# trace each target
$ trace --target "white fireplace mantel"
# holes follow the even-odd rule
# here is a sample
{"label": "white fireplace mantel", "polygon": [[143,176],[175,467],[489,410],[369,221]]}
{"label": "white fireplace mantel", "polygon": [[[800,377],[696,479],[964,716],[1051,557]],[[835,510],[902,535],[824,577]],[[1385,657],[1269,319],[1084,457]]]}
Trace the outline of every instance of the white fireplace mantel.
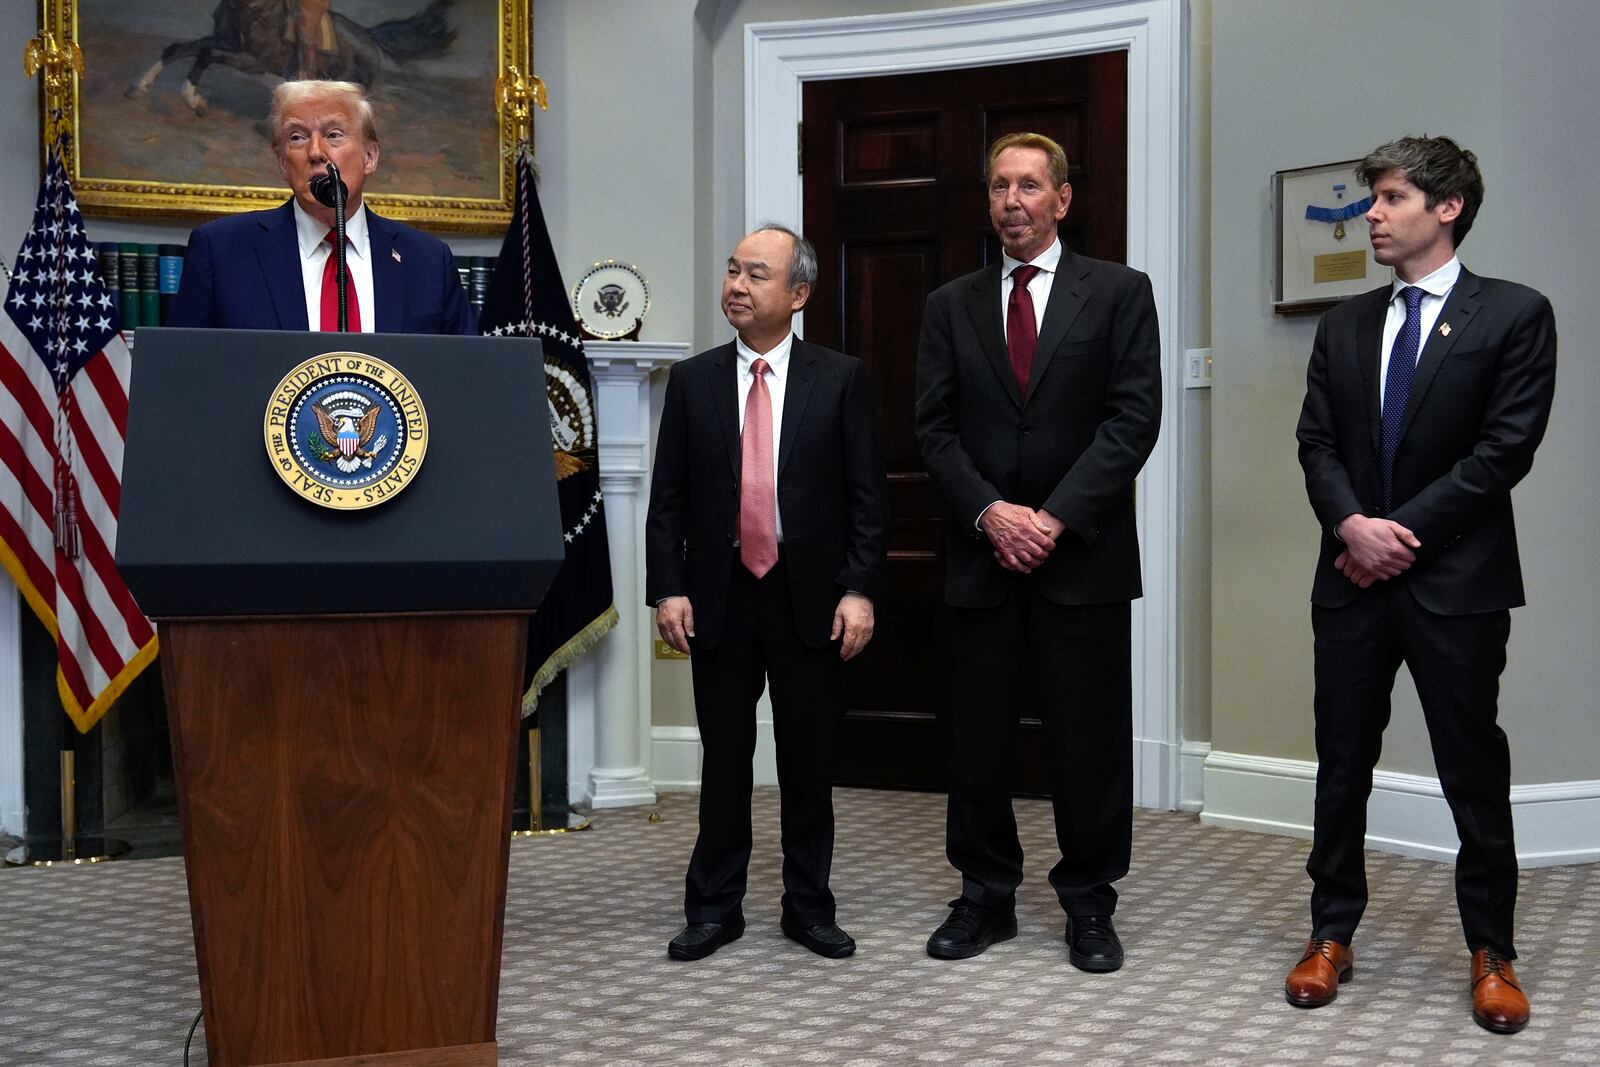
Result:
{"label": "white fireplace mantel", "polygon": [[651,466],[650,375],[688,356],[687,343],[587,341],[585,347],[593,377],[598,424],[600,486],[604,498],[618,625],[588,654],[568,669],[568,775],[570,799],[599,809],[655,802],[650,764],[652,621],[644,603],[644,524]]}

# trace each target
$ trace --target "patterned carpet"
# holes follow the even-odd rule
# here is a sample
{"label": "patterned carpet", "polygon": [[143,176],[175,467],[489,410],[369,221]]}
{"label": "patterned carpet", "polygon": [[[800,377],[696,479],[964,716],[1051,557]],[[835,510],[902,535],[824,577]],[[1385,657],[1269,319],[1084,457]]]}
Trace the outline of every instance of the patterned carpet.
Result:
{"label": "patterned carpet", "polygon": [[[1037,800],[1016,803],[1033,872],[1019,895],[1020,937],[968,962],[935,962],[922,949],[958,884],[942,858],[943,799],[929,794],[839,790],[835,884],[842,924],[860,941],[857,956],[836,962],[815,957],[778,933],[777,794],[759,789],[746,937],[699,964],[668,962],[664,943],[680,927],[682,874],[693,839],[696,797],[665,796],[658,824],[642,808],[601,812],[591,833],[514,841],[499,1023],[501,1063],[582,1065],[1231,1064],[1419,1065],[1600,1063],[1600,864],[1524,872],[1518,926],[1521,972],[1533,1003],[1532,1025],[1514,1038],[1491,1035],[1472,1023],[1449,865],[1380,855],[1368,859],[1375,895],[1356,943],[1357,975],[1331,1006],[1307,1012],[1284,1004],[1280,986],[1306,935],[1304,841],[1199,826],[1193,815],[1139,812],[1134,861],[1116,917],[1130,960],[1117,974],[1090,976],[1066,963],[1061,914],[1043,878],[1054,845],[1049,808]],[[181,859],[149,859],[89,868],[0,871],[0,1065],[176,1065],[198,1001]],[[199,1035],[191,1063],[206,1062]]]}

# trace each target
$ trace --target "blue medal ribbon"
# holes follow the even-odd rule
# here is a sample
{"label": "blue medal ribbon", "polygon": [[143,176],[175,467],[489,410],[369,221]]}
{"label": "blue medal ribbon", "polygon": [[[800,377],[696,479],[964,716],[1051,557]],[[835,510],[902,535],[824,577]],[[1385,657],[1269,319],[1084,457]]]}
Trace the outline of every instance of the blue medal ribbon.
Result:
{"label": "blue medal ribbon", "polygon": [[1331,223],[1341,222],[1365,213],[1372,206],[1372,198],[1369,196],[1360,201],[1339,207],[1329,208],[1308,205],[1304,214],[1307,220]]}

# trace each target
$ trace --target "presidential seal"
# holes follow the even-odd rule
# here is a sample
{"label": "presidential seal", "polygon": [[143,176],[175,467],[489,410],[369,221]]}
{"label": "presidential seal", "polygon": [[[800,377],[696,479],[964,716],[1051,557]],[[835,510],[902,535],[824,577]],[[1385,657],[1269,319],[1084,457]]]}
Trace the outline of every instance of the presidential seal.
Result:
{"label": "presidential seal", "polygon": [[318,354],[291,370],[274,389],[265,413],[264,436],[268,457],[280,477],[295,493],[321,506],[344,510],[362,509],[385,502],[408,486],[419,470],[426,451],[428,432],[426,412],[414,385],[390,364],[367,354],[346,351]]}

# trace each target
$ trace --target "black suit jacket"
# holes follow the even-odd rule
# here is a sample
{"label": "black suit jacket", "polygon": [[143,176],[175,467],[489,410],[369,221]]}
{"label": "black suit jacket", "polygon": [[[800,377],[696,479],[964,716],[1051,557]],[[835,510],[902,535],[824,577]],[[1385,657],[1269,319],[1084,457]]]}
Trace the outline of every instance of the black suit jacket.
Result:
{"label": "black suit jacket", "polygon": [[[1523,285],[1474,275],[1463,268],[1422,348],[1395,455],[1390,519],[1412,530],[1421,544],[1415,564],[1400,576],[1423,607],[1438,614],[1476,613],[1519,606],[1525,602],[1510,491],[1529,470],[1550,415],[1555,380],[1556,338],[1553,310],[1544,296]],[[1332,564],[1344,547],[1333,530],[1350,513],[1382,516],[1380,352],[1385,315],[1392,290],[1387,286],[1340,303],[1322,316],[1308,369],[1307,392],[1297,432],[1309,498],[1324,533],[1311,597],[1318,606],[1340,607],[1363,593]]]}
{"label": "black suit jacket", "polygon": [[[876,597],[884,561],[888,506],[885,468],[877,441],[866,369],[859,360],[797,338],[793,341],[778,439],[777,499],[797,633],[814,648],[828,643],[835,607],[846,590]],[[661,415],[646,527],[646,601],[651,607],[668,596],[687,595],[693,607],[697,645],[714,648],[722,635],[729,577],[736,560],[741,457],[736,348],[732,342],[685,360],[671,370]]]}
{"label": "black suit jacket", "polygon": [[1079,256],[1064,248],[1044,316],[1026,397],[1019,397],[1005,344],[999,263],[948,283],[929,296],[923,319],[917,371],[916,432],[927,471],[946,506],[946,601],[960,607],[992,607],[1003,600],[1009,576],[994,559],[992,546],[975,524],[982,510],[997,499],[1047,510],[1068,525],[1070,532],[1031,577],[1045,597],[1062,604],[1110,603],[1142,595],[1134,503],[1134,480],[1155,445],[1161,418],[1161,382],[1157,317],[1149,277],[1126,266]]}
{"label": "black suit jacket", "polygon": [[[292,199],[279,207],[222,218],[197,227],[191,234],[179,290],[167,324],[171,326],[306,331],[309,327]],[[452,253],[444,242],[413,228],[378,215],[367,208],[376,310],[371,321],[375,333],[476,334],[476,319],[463,291]]]}

